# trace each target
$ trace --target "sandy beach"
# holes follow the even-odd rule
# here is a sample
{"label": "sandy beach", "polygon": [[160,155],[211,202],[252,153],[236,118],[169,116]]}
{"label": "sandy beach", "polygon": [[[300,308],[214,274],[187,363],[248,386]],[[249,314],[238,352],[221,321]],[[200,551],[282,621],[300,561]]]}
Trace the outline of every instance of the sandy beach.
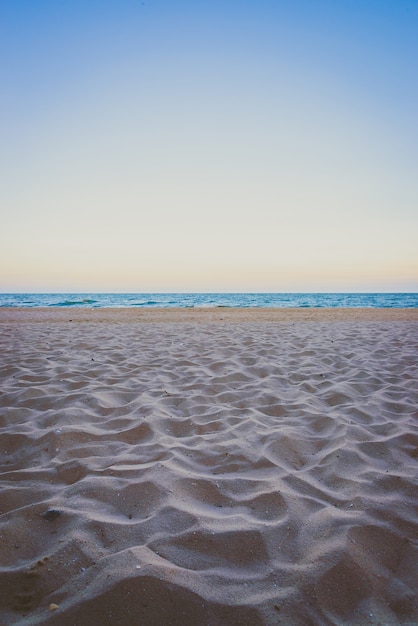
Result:
{"label": "sandy beach", "polygon": [[0,624],[61,626],[122,625],[160,626],[289,625],[418,624],[417,356],[418,309],[164,309],[2,308],[0,320]]}

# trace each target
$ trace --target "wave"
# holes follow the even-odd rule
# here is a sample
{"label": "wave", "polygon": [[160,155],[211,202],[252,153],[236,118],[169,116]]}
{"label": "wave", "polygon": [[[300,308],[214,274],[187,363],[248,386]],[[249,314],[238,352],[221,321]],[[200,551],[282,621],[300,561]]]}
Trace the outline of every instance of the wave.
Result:
{"label": "wave", "polygon": [[62,307],[79,306],[83,306],[97,304],[98,302],[97,300],[88,298],[84,298],[86,299],[78,300],[64,300],[56,303],[52,303],[47,306],[56,307]]}

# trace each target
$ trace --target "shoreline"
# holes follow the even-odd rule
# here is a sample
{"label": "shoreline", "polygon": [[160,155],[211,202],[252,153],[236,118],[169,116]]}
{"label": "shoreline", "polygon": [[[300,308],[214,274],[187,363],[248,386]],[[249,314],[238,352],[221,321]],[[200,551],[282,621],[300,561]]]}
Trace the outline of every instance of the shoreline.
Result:
{"label": "shoreline", "polygon": [[90,308],[76,307],[1,307],[0,312],[0,323],[36,323],[43,322],[54,323],[58,322],[135,323],[238,323],[319,322],[418,322],[418,309],[412,308],[290,308],[285,307],[269,308],[241,308],[219,307],[215,308],[205,307],[188,308],[172,307],[168,308],[152,307]]}

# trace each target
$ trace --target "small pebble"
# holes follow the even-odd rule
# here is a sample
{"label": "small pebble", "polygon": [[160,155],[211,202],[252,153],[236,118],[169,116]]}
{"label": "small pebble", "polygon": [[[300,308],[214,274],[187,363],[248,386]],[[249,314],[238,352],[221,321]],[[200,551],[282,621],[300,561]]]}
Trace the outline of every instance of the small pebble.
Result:
{"label": "small pebble", "polygon": [[49,606],[49,610],[51,611],[55,611],[55,610],[59,609],[59,605],[55,604],[56,603],[51,603]]}
{"label": "small pebble", "polygon": [[53,521],[58,518],[61,514],[60,510],[53,509],[49,509],[43,513],[41,513],[41,517],[46,520],[49,521]]}

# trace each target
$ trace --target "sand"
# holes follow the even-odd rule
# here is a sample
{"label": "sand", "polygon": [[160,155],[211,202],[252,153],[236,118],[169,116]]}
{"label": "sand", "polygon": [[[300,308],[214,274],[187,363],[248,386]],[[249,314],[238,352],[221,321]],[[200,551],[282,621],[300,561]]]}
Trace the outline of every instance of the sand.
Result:
{"label": "sand", "polygon": [[72,626],[111,625],[203,625],[418,624],[417,477],[418,435],[416,418],[418,310],[384,309],[147,310],[139,309],[0,309],[0,624]]}

